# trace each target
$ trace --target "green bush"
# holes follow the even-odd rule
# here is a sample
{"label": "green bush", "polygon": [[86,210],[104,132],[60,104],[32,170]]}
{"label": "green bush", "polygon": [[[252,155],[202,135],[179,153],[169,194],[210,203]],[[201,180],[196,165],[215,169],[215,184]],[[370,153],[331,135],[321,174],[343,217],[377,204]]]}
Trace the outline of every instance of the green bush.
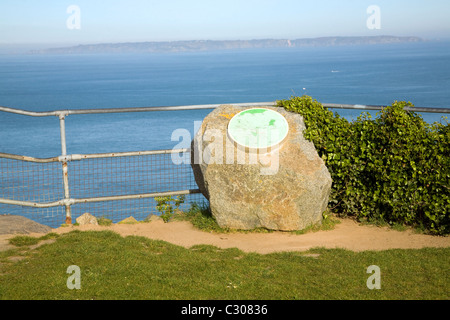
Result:
{"label": "green bush", "polygon": [[171,197],[173,196],[159,197],[155,197],[155,200],[157,203],[156,209],[160,212],[160,215],[164,222],[168,222],[172,217],[174,215],[175,211],[178,211],[181,204],[183,204],[185,200],[185,195],[180,195],[182,196],[176,196],[176,198]]}
{"label": "green bush", "polygon": [[368,112],[363,113],[355,120],[350,122],[325,108],[320,103],[308,96],[304,96],[278,101],[278,106],[302,115],[306,125],[305,138],[313,142],[319,154],[324,161],[333,179],[333,184],[328,209],[341,216],[354,216],[360,219],[415,226],[434,234],[448,234],[450,230],[450,192],[449,188],[450,172],[450,134],[448,122],[427,124],[418,113],[404,110],[404,107],[414,107],[410,102],[395,102],[378,113],[374,120]]}

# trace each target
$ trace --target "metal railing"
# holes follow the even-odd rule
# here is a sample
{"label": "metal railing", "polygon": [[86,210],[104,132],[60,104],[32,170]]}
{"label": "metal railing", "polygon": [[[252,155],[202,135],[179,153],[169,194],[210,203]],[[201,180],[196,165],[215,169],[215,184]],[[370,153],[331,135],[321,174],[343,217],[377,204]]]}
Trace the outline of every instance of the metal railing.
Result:
{"label": "metal railing", "polygon": [[[170,167],[170,155],[177,153],[189,157],[190,149],[157,150],[113,153],[89,154],[67,154],[65,122],[65,118],[70,115],[137,112],[169,111],[203,109],[213,109],[223,104],[209,104],[203,105],[126,108],[63,110],[56,111],[36,112],[16,109],[0,106],[0,111],[35,117],[55,116],[59,118],[61,151],[61,156],[49,158],[36,158],[27,156],[4,153],[0,153],[0,185],[4,190],[0,195],[0,204],[25,207],[42,208],[65,207],[65,223],[72,224],[72,206],[78,204],[85,204],[102,202],[147,199],[168,196],[199,194],[200,192],[193,179],[190,165]],[[333,104],[322,104],[327,108],[370,110],[381,110],[384,106]],[[450,113],[450,108],[415,108],[404,108],[416,112]],[[257,103],[240,103],[231,105],[248,107],[265,106],[275,106],[277,102],[259,102]],[[17,178],[17,175],[33,172],[38,176],[28,177]],[[144,207],[154,206],[154,203],[146,203]],[[98,186],[93,187],[95,180]],[[28,194],[24,194],[24,190],[28,190]],[[68,180],[72,180],[72,186]],[[80,185],[86,186],[80,189]],[[59,179],[54,178],[59,175]]]}

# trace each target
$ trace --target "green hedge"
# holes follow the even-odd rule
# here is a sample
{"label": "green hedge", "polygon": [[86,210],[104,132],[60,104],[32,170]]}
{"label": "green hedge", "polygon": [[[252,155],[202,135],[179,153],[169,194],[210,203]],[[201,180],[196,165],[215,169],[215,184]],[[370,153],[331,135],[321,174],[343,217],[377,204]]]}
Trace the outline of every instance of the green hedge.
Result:
{"label": "green hedge", "polygon": [[350,122],[325,108],[320,103],[307,96],[278,101],[278,106],[283,107],[287,110],[297,112],[303,116],[307,128],[304,133],[305,138],[313,142],[319,154],[326,164],[333,180],[332,190],[328,207],[333,212],[341,216],[353,216],[371,221],[382,221],[391,224],[409,225],[422,228],[429,233],[442,235],[450,233],[450,192],[449,188],[450,172],[450,133],[448,122],[428,124],[415,112],[405,111],[404,107],[413,107],[410,102],[395,102],[378,113],[374,120],[368,112],[363,113],[355,120]]}

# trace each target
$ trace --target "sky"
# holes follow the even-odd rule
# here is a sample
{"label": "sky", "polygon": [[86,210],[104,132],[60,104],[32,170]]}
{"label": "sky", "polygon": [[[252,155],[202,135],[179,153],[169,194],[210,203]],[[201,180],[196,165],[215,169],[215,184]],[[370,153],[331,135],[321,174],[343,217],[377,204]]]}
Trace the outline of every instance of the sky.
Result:
{"label": "sky", "polygon": [[[292,39],[331,36],[365,36],[378,35],[417,36],[429,39],[450,38],[450,1],[446,0],[197,0],[111,0],[105,1],[91,0],[0,0],[0,44],[36,44],[69,45],[96,43],[154,41],[197,40],[241,40],[271,38],[282,39]],[[375,5],[378,11],[367,10]]]}

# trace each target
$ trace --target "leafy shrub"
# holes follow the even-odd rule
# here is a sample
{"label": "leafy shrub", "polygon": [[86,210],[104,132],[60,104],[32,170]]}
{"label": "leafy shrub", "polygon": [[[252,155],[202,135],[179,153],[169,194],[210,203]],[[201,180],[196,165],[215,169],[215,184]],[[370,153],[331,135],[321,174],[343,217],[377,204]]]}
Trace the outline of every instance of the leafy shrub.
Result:
{"label": "leafy shrub", "polygon": [[404,110],[404,107],[414,107],[410,102],[395,102],[378,113],[374,120],[368,112],[362,113],[357,119],[351,122],[323,107],[320,103],[307,96],[278,101],[278,106],[302,115],[307,128],[304,132],[305,138],[313,142],[319,154],[324,161],[333,179],[333,184],[328,207],[333,212],[341,216],[353,216],[371,221],[382,221],[392,224],[402,224],[420,227],[434,234],[448,234],[450,230],[450,199],[449,195],[450,165],[450,130],[447,122],[427,124],[418,113]]}
{"label": "leafy shrub", "polygon": [[156,209],[162,214],[160,215],[164,222],[168,222],[172,217],[175,211],[179,210],[180,205],[184,203],[185,199],[185,195],[182,195],[175,198],[171,197],[173,196],[159,197],[155,197],[155,200],[157,203]]}

